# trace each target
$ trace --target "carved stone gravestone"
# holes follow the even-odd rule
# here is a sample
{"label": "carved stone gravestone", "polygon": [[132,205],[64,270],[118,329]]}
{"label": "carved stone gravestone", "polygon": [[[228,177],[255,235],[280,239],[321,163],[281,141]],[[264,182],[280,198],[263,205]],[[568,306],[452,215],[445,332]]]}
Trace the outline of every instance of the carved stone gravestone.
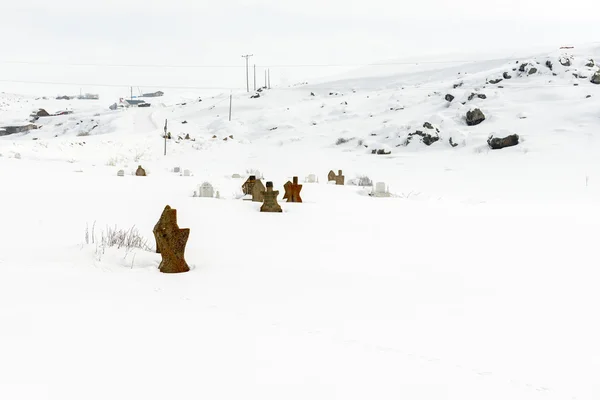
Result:
{"label": "carved stone gravestone", "polygon": [[266,191],[263,191],[264,201],[260,209],[261,212],[283,212],[280,206],[277,202],[277,197],[280,191],[273,191],[273,182],[266,182]]}
{"label": "carved stone gravestone", "polygon": [[122,177],[125,175],[125,174],[124,170],[119,170],[117,174],[117,176]]}
{"label": "carved stone gravestone", "polygon": [[242,186],[242,190],[245,195],[247,195],[252,194],[252,190],[254,185],[256,181],[256,176],[254,175],[250,175],[246,181]]}
{"label": "carved stone gravestone", "polygon": [[252,190],[252,201],[255,202],[263,202],[264,200],[264,196],[263,194],[265,190],[265,187],[260,179],[257,179],[254,184]]}
{"label": "carved stone gravestone", "polygon": [[219,191],[216,191],[216,193],[215,198],[220,199],[220,195]]}
{"label": "carved stone gravestone", "polygon": [[317,176],[316,178],[315,174],[311,174],[306,177],[305,182],[310,183],[316,183],[317,181]]}
{"label": "carved stone gravestone", "polygon": [[288,181],[284,186],[285,192],[283,199],[287,199],[287,202],[293,202],[302,203],[302,199],[299,195],[303,185],[298,184],[298,177],[293,177],[293,182]]}
{"label": "carved stone gravestone", "polygon": [[377,182],[373,188],[372,189],[372,193],[371,191],[370,196],[377,197],[390,197],[390,194],[385,183],[383,182]]}
{"label": "carved stone gravestone", "polygon": [[157,253],[161,253],[162,259],[159,268],[162,273],[180,273],[189,271],[189,267],[184,258],[185,247],[189,236],[190,228],[182,229],[177,226],[177,211],[167,205],[164,210],[159,220],[153,230],[157,246]]}
{"label": "carved stone gravestone", "polygon": [[175,167],[173,170],[174,173],[180,173],[181,170],[180,167]]}
{"label": "carved stone gravestone", "polygon": [[336,183],[336,185],[344,185],[344,182],[345,178],[343,174],[342,176],[342,170],[339,170],[337,175],[332,171],[329,172],[328,177],[328,181],[335,181]]}
{"label": "carved stone gravestone", "polygon": [[136,171],[135,175],[138,176],[146,176],[146,171],[139,165]]}
{"label": "carved stone gravestone", "polygon": [[233,174],[232,177],[234,179],[239,179],[242,177],[238,174]]}
{"label": "carved stone gravestone", "polygon": [[199,191],[198,189],[199,197],[207,197],[212,198],[214,195],[214,190],[212,185],[208,182],[204,182],[203,184],[199,186]]}
{"label": "carved stone gravestone", "polygon": [[191,175],[190,171],[186,169],[185,171],[184,169],[183,176],[188,177]]}

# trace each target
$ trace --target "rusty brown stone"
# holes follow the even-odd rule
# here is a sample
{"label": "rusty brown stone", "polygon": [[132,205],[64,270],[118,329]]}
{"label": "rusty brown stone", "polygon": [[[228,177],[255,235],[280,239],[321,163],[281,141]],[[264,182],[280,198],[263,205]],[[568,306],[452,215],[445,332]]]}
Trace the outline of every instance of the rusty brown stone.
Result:
{"label": "rusty brown stone", "polygon": [[250,175],[248,179],[246,181],[242,186],[242,190],[245,195],[252,194],[252,190],[254,185],[256,181],[256,176],[254,175]]}
{"label": "rusty brown stone", "polygon": [[283,212],[280,206],[277,202],[277,197],[280,191],[273,191],[273,182],[266,182],[266,191],[263,191],[264,201],[260,209],[261,212]]}
{"label": "rusty brown stone", "polygon": [[254,184],[252,190],[252,201],[255,202],[262,202],[264,201],[264,197],[263,192],[265,191],[265,187],[260,179],[257,179]]}
{"label": "rusty brown stone", "polygon": [[138,176],[146,176],[146,172],[145,171],[141,166],[142,165],[139,165],[136,171],[135,175]]}
{"label": "rusty brown stone", "polygon": [[302,203],[302,199],[300,195],[301,190],[303,185],[298,184],[298,177],[293,177],[293,182],[288,181],[284,186],[285,192],[283,199],[287,199],[287,202],[293,202]]}
{"label": "rusty brown stone", "polygon": [[328,175],[328,181],[335,181],[336,183],[336,185],[344,185],[345,178],[343,174],[342,176],[342,170],[339,170],[337,175],[331,170]]}
{"label": "rusty brown stone", "polygon": [[184,258],[185,249],[190,232],[190,228],[182,229],[177,226],[177,210],[167,205],[163,211],[159,220],[153,230],[157,246],[157,253],[161,253],[162,259],[159,268],[162,273],[182,273],[190,270]]}

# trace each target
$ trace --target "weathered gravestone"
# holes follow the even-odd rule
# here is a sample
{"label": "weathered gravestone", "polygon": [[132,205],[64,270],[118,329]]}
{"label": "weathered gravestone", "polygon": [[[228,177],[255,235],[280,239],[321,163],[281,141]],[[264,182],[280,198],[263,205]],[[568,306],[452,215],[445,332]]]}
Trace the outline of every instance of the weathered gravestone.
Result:
{"label": "weathered gravestone", "polygon": [[124,170],[120,170],[117,172],[117,176],[122,177],[124,177],[125,173]]}
{"label": "weathered gravestone", "polygon": [[146,176],[146,171],[139,165],[136,171],[135,175],[138,176]]}
{"label": "weathered gravestone", "polygon": [[377,182],[373,188],[371,193],[368,195],[375,197],[390,197],[390,194],[384,182]]}
{"label": "weathered gravestone", "polygon": [[180,167],[174,167],[173,172],[176,173],[180,173],[181,170]]}
{"label": "weathered gravestone", "polygon": [[256,176],[254,175],[250,175],[246,181],[242,186],[242,190],[245,195],[247,195],[252,194],[252,190],[254,185],[256,181]]}
{"label": "weathered gravestone", "polygon": [[242,177],[238,174],[233,174],[232,177],[234,179],[239,179]]}
{"label": "weathered gravestone", "polygon": [[277,202],[277,197],[280,191],[273,191],[273,182],[266,182],[266,191],[263,191],[262,193],[264,197],[264,201],[260,209],[260,212],[283,212],[280,206]]}
{"label": "weathered gravestone", "polygon": [[185,171],[184,169],[183,176],[188,177],[191,175],[190,171],[186,169]]}
{"label": "weathered gravestone", "polygon": [[302,203],[302,199],[300,195],[301,190],[303,185],[298,184],[298,177],[293,177],[293,182],[288,181],[284,186],[285,193],[283,199],[287,199],[287,202],[293,202]]}
{"label": "weathered gravestone", "polygon": [[204,182],[203,184],[199,186],[198,192],[198,196],[201,197],[207,197],[212,198],[214,195],[214,189],[212,185],[208,182]]}
{"label": "weathered gravestone", "polygon": [[160,271],[164,273],[180,273],[189,271],[189,267],[184,258],[185,247],[190,233],[190,228],[182,229],[177,226],[177,211],[167,204],[159,220],[153,230],[156,242],[156,251],[161,254],[162,260],[159,266]]}
{"label": "weathered gravestone", "polygon": [[260,179],[257,179],[254,184],[252,190],[252,201],[255,202],[263,202],[264,200],[264,196],[263,194],[265,190],[265,187]]}
{"label": "weathered gravestone", "polygon": [[339,170],[337,175],[331,170],[328,175],[328,181],[335,181],[336,183],[336,185],[344,185],[344,182],[345,178],[343,174],[342,176],[342,170]]}
{"label": "weathered gravestone", "polygon": [[316,174],[310,174],[306,177],[305,182],[308,183],[316,183],[318,181],[316,176],[314,175]]}

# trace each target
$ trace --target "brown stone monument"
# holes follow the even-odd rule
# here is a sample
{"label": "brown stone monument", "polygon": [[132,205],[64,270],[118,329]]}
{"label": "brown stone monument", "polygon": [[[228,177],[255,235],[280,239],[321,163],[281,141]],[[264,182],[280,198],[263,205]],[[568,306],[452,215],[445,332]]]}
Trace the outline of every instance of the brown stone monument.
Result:
{"label": "brown stone monument", "polygon": [[264,201],[264,197],[263,192],[265,191],[265,187],[260,179],[257,179],[254,184],[252,190],[252,201],[255,202],[262,202]]}
{"label": "brown stone monument", "polygon": [[251,194],[252,194],[252,190],[254,185],[256,181],[256,176],[254,175],[250,175],[248,179],[246,181],[242,186],[243,193],[246,195]]}
{"label": "brown stone monument", "polygon": [[277,202],[277,197],[280,191],[273,191],[273,182],[268,181],[266,184],[266,191],[263,191],[264,201],[260,209],[261,212],[283,212],[280,206]]}
{"label": "brown stone monument", "polygon": [[284,185],[285,193],[283,199],[287,199],[287,202],[293,202],[302,203],[302,199],[299,195],[303,185],[298,184],[298,177],[293,177],[293,183],[289,181]]}
{"label": "brown stone monument", "polygon": [[190,228],[182,229],[177,226],[177,211],[167,205],[163,211],[159,220],[153,230],[156,242],[157,253],[161,253],[162,259],[159,268],[162,273],[180,273],[189,271],[189,267],[184,258],[185,247],[189,236]]}
{"label": "brown stone monument", "polygon": [[142,167],[143,166],[139,165],[136,171],[135,175],[138,176],[146,176],[146,172],[145,171]]}
{"label": "brown stone monument", "polygon": [[344,180],[345,178],[343,174],[342,176],[342,170],[339,170],[337,175],[331,170],[328,175],[328,181],[335,181],[336,183],[336,185],[344,185]]}

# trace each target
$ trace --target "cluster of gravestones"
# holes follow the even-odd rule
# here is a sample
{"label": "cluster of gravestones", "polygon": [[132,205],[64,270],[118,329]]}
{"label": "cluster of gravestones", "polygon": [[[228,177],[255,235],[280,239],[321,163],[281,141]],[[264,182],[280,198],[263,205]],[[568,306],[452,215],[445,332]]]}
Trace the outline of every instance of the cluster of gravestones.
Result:
{"label": "cluster of gravestones", "polygon": [[[156,242],[156,252],[160,254],[162,259],[158,269],[164,273],[181,273],[190,271],[184,257],[185,249],[190,232],[189,228],[181,229],[177,223],[177,211],[167,204],[153,230]],[[241,187],[244,194],[251,197],[251,201],[262,202],[260,212],[283,212],[277,201],[279,191],[273,190],[273,182],[268,180],[264,186],[261,178],[257,179],[256,175],[250,175]],[[298,177],[294,176],[292,180],[287,182],[283,185],[285,192],[283,199],[288,202],[303,203],[300,193],[303,185],[298,183]],[[214,197],[214,189],[210,183],[205,182],[198,187],[198,192],[194,192],[194,197]],[[332,170],[328,175],[328,181],[337,185],[345,185],[345,177],[340,169],[336,175]],[[378,197],[387,197],[389,193],[384,183],[378,182],[370,195]],[[316,183],[319,179],[312,174],[305,178],[305,182]],[[172,172],[179,172],[176,167]],[[234,177],[241,177],[236,173]],[[219,191],[215,197],[219,198]],[[140,165],[139,169],[143,170]]]}
{"label": "cluster of gravestones", "polygon": [[[181,177],[182,176],[188,177],[192,175],[191,171],[186,169],[182,172],[180,167],[176,167],[170,172],[179,173]],[[143,169],[141,165],[139,165],[135,173],[135,176],[147,176],[147,174],[144,168]],[[126,176],[125,175],[125,171],[121,169],[117,172],[117,176],[122,177]]]}

